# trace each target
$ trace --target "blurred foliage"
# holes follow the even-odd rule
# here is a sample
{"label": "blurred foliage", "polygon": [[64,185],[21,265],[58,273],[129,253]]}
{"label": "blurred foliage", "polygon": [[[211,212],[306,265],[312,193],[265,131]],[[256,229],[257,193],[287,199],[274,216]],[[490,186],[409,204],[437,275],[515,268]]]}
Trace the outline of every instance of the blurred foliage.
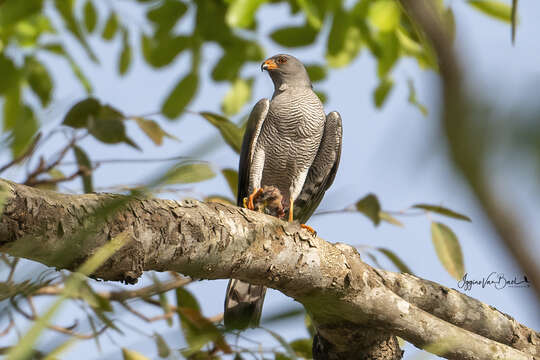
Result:
{"label": "blurred foliage", "polygon": [[[178,140],[165,130],[159,115],[172,120],[180,118],[200,93],[204,45],[213,44],[219,54],[209,73],[211,81],[228,84],[229,88],[221,102],[221,114],[200,110],[201,120],[213,125],[229,147],[239,154],[244,130],[243,120],[235,121],[230,117],[244,118],[246,107],[252,104],[253,78],[244,76],[244,68],[257,67],[266,55],[261,39],[266,37],[289,51],[324,42],[324,59],[305,65],[313,83],[324,82],[333,69],[349,66],[365,51],[375,59],[378,84],[373,90],[373,104],[379,108],[384,107],[395,85],[392,74],[402,58],[413,58],[421,69],[438,71],[438,65],[432,45],[395,0],[195,0],[128,0],[104,4],[97,0],[0,0],[0,101],[2,108],[0,136],[3,149],[10,151],[8,164],[0,164],[0,174],[11,166],[26,164],[28,171],[24,184],[54,190],[63,182],[80,178],[84,193],[95,192],[93,171],[100,164],[92,160],[92,150],[83,148],[80,141],[88,135],[104,145],[126,144],[134,149],[143,150],[127,135],[126,124],[132,121],[157,147],[167,139]],[[176,305],[171,304],[168,290],[159,292],[160,287],[178,281],[176,274],[166,284],[153,275],[150,280],[151,285],[138,294],[96,290],[95,282],[74,275],[64,278],[15,281],[13,275],[19,261],[2,255],[0,265],[8,275],[0,284],[0,300],[9,298],[10,304],[0,317],[0,323],[8,323],[6,335],[13,327],[17,315],[34,322],[34,328],[8,353],[17,358],[29,358],[38,335],[45,328],[68,335],[70,339],[62,342],[48,354],[55,358],[79,339],[94,339],[99,350],[99,336],[109,328],[123,335],[121,324],[115,320],[120,308],[147,322],[163,320],[171,327],[177,323],[182,330],[187,345],[179,353],[168,345],[165,337],[157,333],[145,335],[155,343],[158,356],[164,358],[179,354],[190,359],[219,359],[224,354],[235,353],[235,359],[260,356],[265,351],[277,359],[311,358],[311,339],[299,339],[289,342],[275,332],[267,330],[279,346],[267,350],[243,348],[226,342],[230,336],[215,320],[205,317],[194,295],[179,284],[176,289]],[[129,74],[135,59],[141,59],[155,72],[171,66],[184,54],[190,59],[189,65],[173,76],[179,79],[162,101],[159,114],[147,115],[126,115],[130,109],[118,109],[95,96],[91,73],[81,60],[81,54],[95,64],[102,63],[101,54],[93,50],[92,45],[101,41],[120,44],[114,67],[120,77]],[[468,217],[439,205],[417,204],[407,211],[395,212],[383,210],[377,195],[369,194],[344,211],[355,211],[364,215],[376,226],[383,222],[402,227],[403,223],[397,218],[411,211],[469,221]],[[57,100],[56,93],[63,82],[50,67],[51,61],[72,73],[88,96],[76,102],[63,117],[62,123],[49,134],[43,134],[40,125]],[[457,237],[449,227],[430,218],[433,244],[443,266],[456,279],[464,274],[463,256]],[[216,176],[215,166],[192,159],[182,161],[169,169],[154,185],[185,184],[207,180]],[[65,328],[49,325],[50,316],[66,297],[77,301],[86,313],[90,334],[76,333],[76,326]],[[513,34],[517,23],[516,8],[499,1],[485,0],[468,0],[470,7],[486,15],[512,24]],[[273,29],[267,35],[260,32],[258,21],[262,8],[286,5],[291,15],[282,27]],[[66,143],[59,152],[34,161],[36,148],[42,148],[51,134],[59,131],[66,133]],[[58,299],[51,310],[42,314],[28,314],[17,305],[24,300],[33,308],[32,297],[55,295]],[[375,248],[367,256],[378,265],[375,253],[384,255],[400,272],[413,273],[399,256],[388,248]],[[453,10],[442,0],[433,1],[450,34],[456,34]],[[126,299],[131,297],[161,310],[160,316],[149,317],[132,308]],[[408,102],[426,116],[428,110],[417,98],[413,80],[408,79]],[[234,169],[219,169],[235,198],[239,174]],[[295,318],[305,313],[296,309],[286,309],[268,318],[268,322]],[[73,154],[76,171],[67,174],[57,168],[68,154]],[[128,7],[136,8],[143,16],[142,25],[135,24],[125,15]],[[540,142],[538,132],[526,130],[519,136],[535,146]],[[127,348],[122,348],[123,359],[147,359],[144,355]],[[206,200],[237,203],[224,195],[211,195]],[[306,328],[312,336],[313,326],[306,315]],[[327,94],[316,91],[322,100],[326,102]],[[0,190],[0,215],[4,194]],[[180,30],[183,24],[190,24],[189,30]]]}

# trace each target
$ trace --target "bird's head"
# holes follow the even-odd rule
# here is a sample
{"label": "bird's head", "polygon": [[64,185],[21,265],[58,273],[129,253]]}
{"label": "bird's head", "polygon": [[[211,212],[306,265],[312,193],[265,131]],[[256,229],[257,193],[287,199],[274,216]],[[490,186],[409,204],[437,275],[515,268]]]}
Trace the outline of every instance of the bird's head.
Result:
{"label": "bird's head", "polygon": [[311,82],[304,66],[298,59],[293,56],[286,54],[279,54],[271,57],[264,61],[261,67],[262,71],[267,70],[274,84],[276,89],[278,89],[283,85],[290,87],[312,87]]}

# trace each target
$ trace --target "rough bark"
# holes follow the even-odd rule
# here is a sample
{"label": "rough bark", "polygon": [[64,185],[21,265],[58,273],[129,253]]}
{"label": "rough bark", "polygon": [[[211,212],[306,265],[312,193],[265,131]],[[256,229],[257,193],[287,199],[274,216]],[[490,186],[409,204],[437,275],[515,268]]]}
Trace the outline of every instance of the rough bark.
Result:
{"label": "rough bark", "polygon": [[[274,288],[302,303],[311,314],[322,341],[341,349],[338,333],[358,334],[354,339],[361,342],[362,329],[371,329],[385,347],[392,343],[391,336],[397,335],[419,347],[449,359],[533,359],[540,355],[540,338],[538,333],[517,323],[511,318],[458,292],[412,276],[377,270],[362,262],[357,251],[348,245],[329,243],[294,224],[248,210],[216,203],[203,203],[191,200],[179,202],[167,200],[132,198],[107,194],[65,195],[31,188],[0,180],[0,186],[6,188],[4,209],[0,219],[0,252],[38,261],[49,266],[73,270],[101,246],[120,233],[128,233],[131,241],[96,271],[94,276],[106,280],[133,282],[146,270],[172,270],[200,279],[234,278]],[[482,310],[482,317],[471,316],[470,305]],[[446,292],[451,296],[436,296],[437,292]]]}

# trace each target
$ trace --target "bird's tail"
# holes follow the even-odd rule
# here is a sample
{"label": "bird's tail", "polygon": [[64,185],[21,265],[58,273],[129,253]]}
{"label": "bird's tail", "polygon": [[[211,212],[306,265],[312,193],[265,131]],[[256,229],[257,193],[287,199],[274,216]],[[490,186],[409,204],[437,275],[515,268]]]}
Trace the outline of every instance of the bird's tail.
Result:
{"label": "bird's tail", "polygon": [[262,311],[266,287],[259,285],[254,285],[235,279],[231,279],[228,285],[225,299],[224,322],[227,329],[244,329],[248,327],[254,327],[258,326]]}

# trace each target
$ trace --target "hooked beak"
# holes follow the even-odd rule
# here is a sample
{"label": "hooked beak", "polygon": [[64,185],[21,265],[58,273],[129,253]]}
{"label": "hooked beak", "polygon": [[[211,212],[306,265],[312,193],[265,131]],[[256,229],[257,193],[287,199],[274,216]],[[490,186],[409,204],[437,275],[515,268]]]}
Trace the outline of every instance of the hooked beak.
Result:
{"label": "hooked beak", "polygon": [[261,71],[267,70],[267,71],[279,68],[273,59],[267,59],[266,62],[265,60],[261,66]]}

